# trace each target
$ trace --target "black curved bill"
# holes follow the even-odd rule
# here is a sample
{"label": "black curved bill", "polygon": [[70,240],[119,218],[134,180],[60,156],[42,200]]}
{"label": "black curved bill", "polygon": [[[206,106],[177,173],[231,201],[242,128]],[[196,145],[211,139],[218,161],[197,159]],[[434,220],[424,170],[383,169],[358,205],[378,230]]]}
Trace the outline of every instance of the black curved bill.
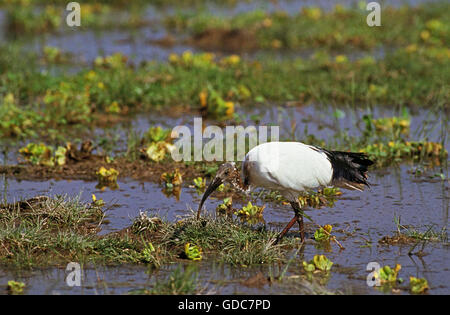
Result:
{"label": "black curved bill", "polygon": [[201,218],[200,217],[201,210],[203,206],[204,203],[211,193],[215,191],[222,183],[222,181],[221,179],[216,177],[210,184],[207,188],[201,200],[198,210],[197,215],[197,219]]}

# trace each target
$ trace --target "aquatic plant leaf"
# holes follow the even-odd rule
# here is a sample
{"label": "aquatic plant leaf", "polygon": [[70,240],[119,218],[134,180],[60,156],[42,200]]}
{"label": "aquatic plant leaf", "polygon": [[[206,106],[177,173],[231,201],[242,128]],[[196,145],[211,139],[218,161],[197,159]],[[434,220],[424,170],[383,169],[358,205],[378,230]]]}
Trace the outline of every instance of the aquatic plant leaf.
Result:
{"label": "aquatic plant leaf", "polygon": [[326,256],[322,255],[315,255],[312,260],[308,262],[304,261],[302,263],[305,270],[305,271],[312,272],[318,270],[316,271],[321,271],[328,272],[331,268],[333,264]]}
{"label": "aquatic plant leaf", "polygon": [[411,293],[416,294],[421,294],[428,290],[429,288],[427,280],[424,278],[418,278],[411,276],[410,277],[410,289]]}
{"label": "aquatic plant leaf", "polygon": [[305,270],[305,271],[310,272],[316,271],[315,270],[316,268],[314,264],[310,263],[308,263],[305,261],[303,261],[303,266]]}
{"label": "aquatic plant leaf", "polygon": [[180,173],[178,168],[171,172],[166,172],[161,175],[160,180],[164,183],[165,187],[165,188],[170,190],[174,188],[174,187],[178,187],[181,186],[182,182],[183,182],[181,173]]}
{"label": "aquatic plant leaf", "polygon": [[105,203],[103,199],[97,199],[96,195],[94,194],[92,194],[92,201],[95,206],[97,206],[101,207],[105,205]]}
{"label": "aquatic plant leaf", "polygon": [[102,183],[115,183],[117,182],[117,178],[119,174],[119,172],[113,168],[107,169],[103,166],[99,168],[100,169],[96,172],[99,182]]}
{"label": "aquatic plant leaf", "polygon": [[232,197],[226,197],[228,198],[224,198],[222,203],[217,206],[216,210],[219,212],[225,212],[225,213],[229,212],[232,208]]}
{"label": "aquatic plant leaf", "polygon": [[167,151],[164,142],[157,142],[159,143],[152,142],[147,148],[145,151],[146,156],[150,159],[156,162],[160,162],[161,161],[165,158]]}
{"label": "aquatic plant leaf", "polygon": [[239,216],[248,217],[257,217],[261,216],[263,211],[265,207],[265,205],[264,205],[261,207],[254,205],[249,201],[248,204],[238,211],[235,214]]}
{"label": "aquatic plant leaf", "polygon": [[322,271],[329,271],[334,263],[329,260],[326,256],[322,255],[315,255],[313,259],[313,262],[316,268]]}
{"label": "aquatic plant leaf", "polygon": [[19,149],[19,153],[21,153],[25,158],[27,160],[33,164],[37,165],[54,166],[54,163],[52,153],[52,148],[46,146],[42,143],[37,144],[35,143],[30,143],[25,147]]}
{"label": "aquatic plant leaf", "polygon": [[163,129],[162,127],[158,126],[154,127],[149,128],[149,129],[145,135],[145,139],[150,140],[148,141],[153,142],[157,143],[160,142],[167,141],[171,132],[171,130],[167,129]]}
{"label": "aquatic plant leaf", "polygon": [[55,152],[55,163],[58,165],[62,165],[66,164],[66,160],[67,148],[65,147],[59,146]]}
{"label": "aquatic plant leaf", "polygon": [[198,178],[194,178],[194,180],[193,180],[195,188],[200,189],[204,189],[206,186],[206,179],[201,177],[196,177]]}
{"label": "aquatic plant leaf", "polygon": [[15,280],[10,280],[7,285],[9,293],[14,295],[23,293],[25,287],[25,283],[21,282],[13,281]]}
{"label": "aquatic plant leaf", "polygon": [[185,250],[184,252],[187,258],[191,260],[197,261],[202,259],[202,253],[201,249],[198,246],[190,244],[191,243],[186,243],[185,246]]}
{"label": "aquatic plant leaf", "polygon": [[315,231],[314,235],[314,239],[319,242],[326,241],[327,241],[330,239],[330,235],[332,230],[332,226],[328,224],[322,227],[321,227]]}
{"label": "aquatic plant leaf", "polygon": [[390,282],[388,283],[396,282],[397,280],[398,272],[400,271],[401,267],[401,265],[397,263],[394,269],[390,268],[391,267],[387,265],[379,269],[379,276],[382,283],[385,283]]}

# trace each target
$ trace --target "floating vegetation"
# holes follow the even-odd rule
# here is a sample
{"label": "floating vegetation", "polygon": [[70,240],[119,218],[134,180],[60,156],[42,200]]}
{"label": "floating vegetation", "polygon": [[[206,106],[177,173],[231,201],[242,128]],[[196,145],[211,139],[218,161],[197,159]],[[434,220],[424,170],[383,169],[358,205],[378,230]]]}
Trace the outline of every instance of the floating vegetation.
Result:
{"label": "floating vegetation", "polygon": [[386,283],[392,284],[398,281],[403,281],[399,278],[398,280],[398,274],[401,268],[401,264],[396,264],[395,268],[393,269],[389,266],[387,265],[381,268],[375,273],[374,277],[379,279],[381,284],[388,284]]}
{"label": "floating vegetation", "polygon": [[206,178],[198,177],[193,179],[194,186],[197,190],[201,191],[205,189],[206,185]]}
{"label": "floating vegetation", "polygon": [[215,55],[212,53],[204,53],[194,54],[188,50],[179,55],[172,53],[169,57],[169,61],[172,65],[179,66],[186,68],[194,67],[199,68],[212,68],[217,67],[215,60]]}
{"label": "floating vegetation", "polygon": [[301,207],[321,208],[324,207],[332,207],[337,199],[342,193],[339,188],[335,187],[326,187],[316,192],[309,192],[307,195],[299,196],[298,199]]}
{"label": "floating vegetation", "polygon": [[97,188],[101,188],[108,187],[112,189],[117,189],[118,187],[117,180],[119,173],[116,169],[112,168],[108,169],[102,166],[96,173],[98,179],[98,183]]}
{"label": "floating vegetation", "polygon": [[145,157],[155,162],[159,162],[163,160],[174,150],[175,146],[171,142],[171,130],[167,129],[167,130],[159,126],[155,127],[150,127],[141,140],[141,142],[146,146],[141,151]]}
{"label": "floating vegetation", "polygon": [[25,158],[26,160],[35,165],[39,165],[54,166],[53,154],[52,149],[48,147],[42,143],[37,144],[35,143],[30,143],[25,147],[21,148],[19,151]]}
{"label": "floating vegetation", "polygon": [[40,122],[42,118],[36,113],[32,111],[28,111],[24,109],[17,105],[17,101],[13,93],[7,93],[0,101],[1,102],[0,111],[0,115],[2,118],[0,121],[0,135],[3,137],[19,138],[32,137],[36,135],[35,131],[30,128],[35,125],[40,126]]}
{"label": "floating vegetation", "polygon": [[166,172],[161,175],[161,180],[163,184],[166,189],[173,189],[174,187],[181,186],[182,182],[183,182],[181,172],[180,174],[179,169],[176,169],[172,172]]}
{"label": "floating vegetation", "polygon": [[202,259],[202,251],[198,246],[188,243],[186,243],[184,249],[184,253],[187,258],[194,261],[197,261]]}
{"label": "floating vegetation", "polygon": [[306,272],[328,272],[331,268],[333,264],[325,255],[315,255],[313,259],[309,262],[303,261],[303,266]]}
{"label": "floating vegetation", "polygon": [[401,265],[397,263],[393,269],[387,265],[373,272],[373,276],[377,283],[376,289],[385,293],[392,292],[397,292],[400,290],[396,285],[403,283],[403,279],[398,276],[400,269],[401,271]]}
{"label": "floating vegetation", "polygon": [[56,30],[60,26],[63,21],[61,14],[62,10],[54,6],[50,5],[45,6],[43,10],[36,11],[32,6],[22,5],[10,6],[7,11],[8,28],[10,32],[21,33],[28,33],[35,34],[43,32],[47,32]]}
{"label": "floating vegetation", "polygon": [[230,118],[234,113],[234,103],[230,101],[225,101],[221,95],[210,86],[208,86],[208,90],[200,92],[199,96],[200,102],[200,109],[205,113],[216,118],[223,119]]}
{"label": "floating vegetation", "polygon": [[154,143],[163,142],[170,142],[171,136],[171,130],[169,129],[164,129],[159,126],[155,126],[157,127],[150,127],[145,134],[143,138],[145,143],[146,142],[156,142]]}
{"label": "floating vegetation", "polygon": [[434,159],[439,165],[439,160],[448,156],[448,152],[443,147],[441,143],[430,142],[426,141],[422,142],[412,141],[390,141],[386,144],[382,143],[377,143],[371,144],[362,149],[361,152],[367,153],[370,158],[378,162],[378,164],[386,164],[390,162],[399,162],[405,159],[421,159],[425,158]]}
{"label": "floating vegetation", "polygon": [[21,282],[13,281],[15,280],[10,280],[9,282],[8,280],[7,289],[9,294],[14,295],[18,295],[23,293],[25,287],[25,283]]}
{"label": "floating vegetation", "polygon": [[[366,127],[366,131],[375,129],[376,132],[402,134],[408,135],[410,131],[410,124],[411,122],[409,117],[386,117],[375,119],[373,119],[368,116],[364,116],[363,119],[368,125]],[[367,122],[370,121],[370,123]]]}
{"label": "floating vegetation", "polygon": [[171,172],[165,172],[161,175],[160,179],[160,183],[161,181],[163,186],[163,191],[165,195],[169,196],[174,195],[178,201],[181,193],[182,176],[178,168]]}
{"label": "floating vegetation", "polygon": [[368,154],[371,159],[375,161],[379,166],[402,161],[406,159],[418,159],[422,160],[427,159],[435,160],[439,165],[439,161],[444,159],[449,155],[441,143],[428,141],[412,141],[408,139],[410,132],[411,118],[406,108],[403,108],[401,116],[385,117],[375,119],[370,115],[366,115],[362,118],[365,125],[363,133],[358,145],[360,151]]}
{"label": "floating vegetation", "polygon": [[265,205],[261,206],[254,205],[249,201],[247,205],[235,212],[235,216],[236,215],[246,220],[251,220],[258,219],[262,218],[263,210],[264,212]]}
{"label": "floating vegetation", "polygon": [[92,201],[93,205],[97,206],[98,207],[102,207],[106,204],[105,203],[103,199],[97,199],[96,195],[94,194],[92,194]]}
{"label": "floating vegetation", "polygon": [[43,57],[45,62],[51,64],[56,64],[61,63],[68,62],[69,59],[68,54],[62,52],[58,47],[48,46],[44,46],[43,51]]}
{"label": "floating vegetation", "polygon": [[429,290],[428,281],[424,278],[418,278],[411,276],[410,277],[410,292],[414,294],[422,294]]}
{"label": "floating vegetation", "polygon": [[216,207],[216,211],[223,214],[232,214],[233,209],[232,208],[232,197],[230,196],[231,197],[224,198],[222,203],[220,204]]}
{"label": "floating vegetation", "polygon": [[[66,7],[66,3],[55,3],[49,4],[45,2],[42,10],[37,10],[31,1],[21,1],[21,3],[8,5],[6,9],[8,25],[7,26],[9,31],[16,34],[26,35],[60,31],[62,23],[66,21],[63,14]],[[81,27],[85,29],[87,28],[102,29],[114,27],[122,27],[133,28],[145,25],[145,21],[142,15],[142,11],[132,7],[126,19],[117,16],[121,11],[120,9],[111,5],[111,3],[84,3],[80,8]]]}
{"label": "floating vegetation", "polygon": [[[13,48],[1,48],[0,53],[0,69],[5,69],[0,76],[3,89],[8,92],[3,96],[6,107],[0,106],[0,112],[11,119],[0,122],[0,132],[10,137],[17,137],[25,133],[39,135],[45,130],[55,137],[62,135],[57,130],[67,126],[85,126],[104,121],[105,115],[152,110],[182,104],[188,111],[197,112],[200,108],[203,114],[219,119],[235,119],[234,112],[238,103],[243,106],[257,102],[283,102],[296,100],[304,104],[332,100],[339,104],[354,103],[369,104],[408,104],[426,106],[435,105],[445,92],[444,80],[439,80],[439,75],[445,66],[446,59],[420,54],[412,54],[399,50],[373,62],[367,62],[367,57],[346,62],[338,61],[337,68],[326,51],[324,57],[315,55],[308,59],[251,61],[240,59],[233,55],[219,59],[213,55],[186,53],[176,57],[172,56],[169,63],[147,63],[130,68],[125,56],[118,54],[98,58],[92,67],[70,75],[58,76],[52,73],[42,73],[36,61],[37,56],[30,54],[23,57],[28,62],[18,62],[14,57],[16,53]],[[385,93],[378,93],[376,86],[400,87]],[[352,80],[360,83],[353,87],[342,73],[352,73]],[[396,126],[403,123],[401,118]],[[360,147],[376,142],[372,141]],[[16,62],[13,67],[10,62]]]}
{"label": "floating vegetation", "polygon": [[314,239],[318,242],[324,242],[329,241],[331,236],[332,226],[328,224],[322,227],[322,226],[317,229],[314,234]]}
{"label": "floating vegetation", "polygon": [[56,165],[62,165],[66,164],[66,160],[67,148],[60,146],[56,149],[55,153],[53,155],[53,148],[49,147],[42,143],[37,144],[35,143],[29,143],[28,145],[20,149],[19,153],[23,155],[27,161],[34,165],[42,165],[52,167]]}
{"label": "floating vegetation", "polygon": [[163,160],[173,151],[174,147],[172,144],[162,141],[158,142],[153,142],[149,144],[146,149],[141,150],[145,153],[145,157],[155,162],[159,162]]}
{"label": "floating vegetation", "polygon": [[97,68],[98,67],[109,69],[120,69],[125,67],[127,63],[128,58],[124,55],[120,53],[115,53],[109,56],[103,57],[100,56],[95,59],[94,64]]}

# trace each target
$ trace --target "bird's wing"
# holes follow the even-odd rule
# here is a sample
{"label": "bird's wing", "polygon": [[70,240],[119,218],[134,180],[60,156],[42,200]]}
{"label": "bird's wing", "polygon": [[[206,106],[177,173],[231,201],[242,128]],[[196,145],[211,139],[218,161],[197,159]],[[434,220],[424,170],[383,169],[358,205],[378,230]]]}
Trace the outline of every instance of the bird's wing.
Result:
{"label": "bird's wing", "polygon": [[245,160],[250,162],[251,168],[250,180],[252,185],[265,187],[280,190],[289,190],[298,192],[327,185],[331,182],[332,176],[332,171],[331,164],[325,153],[322,152],[314,147],[297,142],[272,142],[258,145],[248,153]]}

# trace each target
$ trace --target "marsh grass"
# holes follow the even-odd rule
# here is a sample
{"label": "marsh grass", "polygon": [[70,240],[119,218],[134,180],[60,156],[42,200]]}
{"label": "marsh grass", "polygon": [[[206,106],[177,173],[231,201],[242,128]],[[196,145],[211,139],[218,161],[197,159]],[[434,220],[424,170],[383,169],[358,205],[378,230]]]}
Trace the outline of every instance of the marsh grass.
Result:
{"label": "marsh grass", "polygon": [[66,196],[48,197],[43,196],[2,206],[0,210],[0,223],[1,263],[7,265],[13,265],[24,268],[30,268],[34,266],[59,265],[72,261],[87,262],[94,262],[99,261],[105,263],[132,262],[139,261],[140,253],[137,246],[127,238],[101,238],[96,235],[104,217],[104,213],[100,207],[94,204],[85,204],[79,201],[79,198],[70,198]]}
{"label": "marsh grass", "polygon": [[[177,223],[172,228],[172,233],[164,240],[176,246],[180,246],[186,243],[194,244],[202,248],[205,258],[213,258],[217,261],[237,265],[245,266],[270,263],[283,261],[284,257],[283,251],[281,246],[272,245],[277,234],[263,229],[256,229],[254,226],[229,219],[221,217],[214,218],[207,216],[201,220],[197,220],[193,217],[188,218]],[[284,244],[291,241],[287,240]]]}
{"label": "marsh grass", "polygon": [[[437,3],[420,5],[415,7],[403,7],[399,8],[383,7],[383,25],[389,26],[381,31],[362,26],[367,14],[365,8],[346,8],[338,4],[332,10],[324,11],[318,7],[305,7],[297,13],[281,11],[269,13],[259,10],[241,13],[233,16],[220,16],[210,12],[180,13],[166,17],[164,21],[167,28],[192,35],[194,44],[199,39],[210,36],[217,39],[211,38],[212,45],[224,50],[237,49],[292,49],[310,47],[317,47],[341,50],[345,48],[370,49],[382,45],[402,45],[421,42],[436,43],[443,43],[448,37],[448,29],[445,20],[444,13],[448,8],[448,3],[443,1]],[[253,44],[236,45],[228,38],[238,36],[245,36]],[[222,42],[220,40],[222,34],[227,34]],[[425,29],[429,33],[420,33]]]}
{"label": "marsh grass", "polygon": [[[199,221],[191,217],[172,223],[142,213],[129,228],[102,236],[97,235],[104,217],[101,207],[93,203],[83,203],[78,199],[65,196],[49,197],[41,196],[26,200],[0,206],[0,264],[11,265],[22,268],[29,268],[37,266],[62,265],[72,261],[88,264],[101,264],[112,265],[126,263],[143,264],[158,267],[170,262],[186,260],[183,255],[185,244],[189,243],[198,246],[203,250],[204,258],[235,265],[246,266],[284,261],[284,252],[281,246],[272,245],[276,233],[221,218],[206,217]],[[289,246],[294,241],[286,240],[280,245]]]}
{"label": "marsh grass", "polygon": [[397,228],[396,235],[403,235],[408,238],[414,239],[420,241],[426,241],[448,243],[448,233],[446,227],[442,227],[440,230],[436,230],[435,225],[425,226],[425,231],[420,231],[417,227],[404,225],[400,223],[400,217],[395,217],[394,220]]}
{"label": "marsh grass", "polygon": [[[198,112],[202,106],[199,96],[204,89],[212,89],[223,101],[244,106],[261,102],[277,102],[298,101],[302,103],[318,102],[323,103],[380,105],[431,106],[448,95],[448,71],[443,71],[448,65],[447,49],[437,46],[432,49],[424,46],[412,52],[403,47],[379,60],[369,57],[341,62],[332,58],[328,51],[318,52],[309,58],[298,58],[294,60],[280,60],[269,58],[257,61],[241,60],[235,64],[222,64],[220,59],[210,54],[197,54],[187,53],[176,58],[193,60],[192,63],[150,62],[137,66],[130,65],[125,56],[118,54],[102,58],[102,62],[77,73],[68,75],[59,75],[49,72],[42,72],[37,63],[37,55],[18,51],[24,58],[17,62],[18,48],[0,47],[0,99],[2,116],[10,118],[0,123],[0,135],[7,137],[26,138],[39,135],[40,130],[46,130],[47,136],[57,136],[60,132],[50,132],[65,126],[90,126],[100,123],[109,117],[182,105],[192,112]],[[112,104],[116,104],[118,112],[108,112]],[[217,115],[214,111],[205,115]]]}
{"label": "marsh grass", "polygon": [[419,252],[420,254],[427,243],[432,242],[437,243],[448,244],[448,232],[445,226],[440,229],[436,229],[435,225],[429,225],[424,227],[424,229],[420,229],[417,227],[401,224],[400,217],[395,216],[394,221],[397,230],[393,236],[385,236],[378,242],[382,244],[393,245],[413,244],[413,247],[409,250],[409,254],[412,254],[417,245],[422,244],[422,248]]}

